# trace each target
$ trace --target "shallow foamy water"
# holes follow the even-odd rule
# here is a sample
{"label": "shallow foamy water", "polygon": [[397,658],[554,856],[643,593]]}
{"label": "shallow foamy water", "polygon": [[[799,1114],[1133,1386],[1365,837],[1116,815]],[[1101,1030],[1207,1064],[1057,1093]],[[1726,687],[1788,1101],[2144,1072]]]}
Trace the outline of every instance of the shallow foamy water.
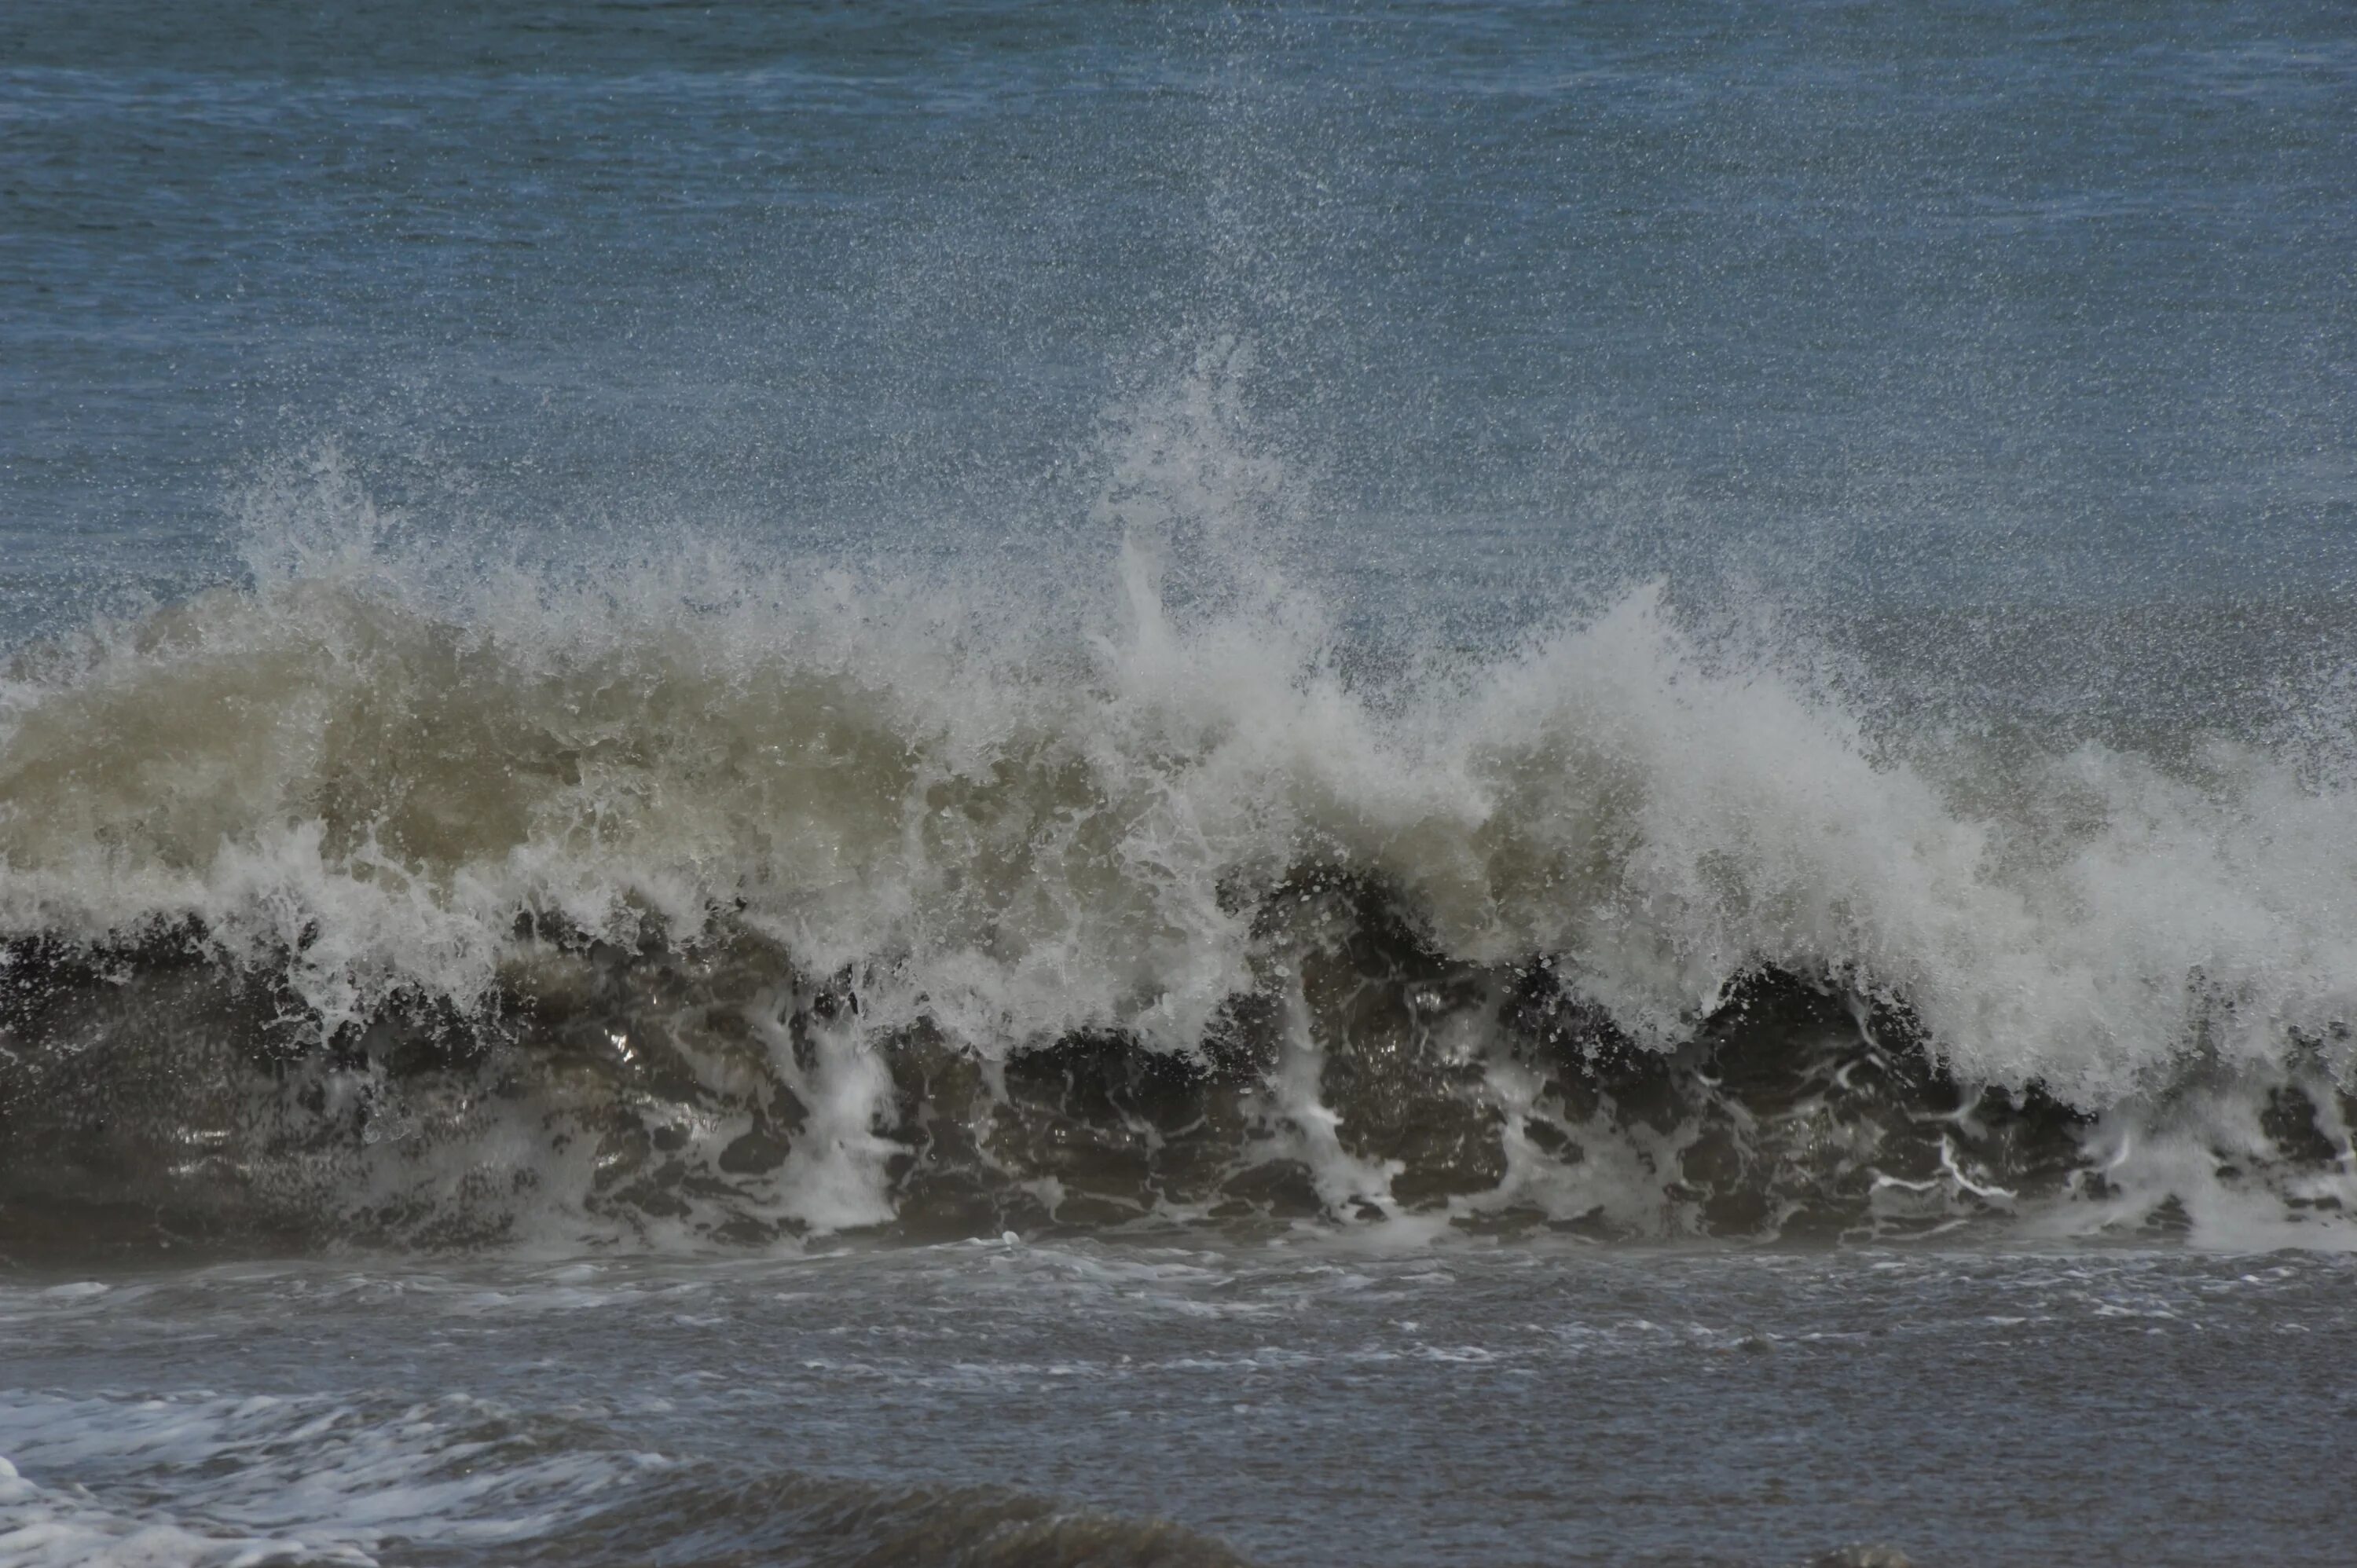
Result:
{"label": "shallow foamy water", "polygon": [[981,1242],[763,1261],[246,1265],[7,1285],[0,1302],[9,1348],[0,1442],[19,1478],[0,1484],[0,1559],[433,1563],[1034,1562],[1789,1564],[1867,1543],[1935,1564],[2337,1563],[2347,1519],[2330,1468],[2357,1410],[2357,1294],[2345,1258],[2169,1251],[1744,1253],[1460,1246],[1400,1251],[1306,1236],[1243,1245],[1195,1235],[1127,1245]]}

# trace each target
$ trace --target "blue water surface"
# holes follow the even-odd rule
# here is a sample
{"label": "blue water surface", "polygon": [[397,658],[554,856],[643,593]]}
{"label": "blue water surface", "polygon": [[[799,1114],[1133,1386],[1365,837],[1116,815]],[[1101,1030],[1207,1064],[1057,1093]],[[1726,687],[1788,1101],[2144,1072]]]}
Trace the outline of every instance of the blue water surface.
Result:
{"label": "blue water surface", "polygon": [[382,505],[505,550],[707,531],[788,547],[937,560],[1097,547],[1112,420],[1193,374],[1218,381],[1250,446],[1285,463],[1288,536],[1340,595],[1492,630],[1543,619],[1597,585],[1656,574],[1703,585],[1740,579],[1810,605],[2165,606],[2345,597],[2357,544],[2357,14],[2337,4],[1405,4],[1354,5],[445,4],[404,6],[19,0],[0,16],[0,594],[14,633],[67,624],[130,586],[165,597],[238,572],[236,494],[272,466],[335,451]]}

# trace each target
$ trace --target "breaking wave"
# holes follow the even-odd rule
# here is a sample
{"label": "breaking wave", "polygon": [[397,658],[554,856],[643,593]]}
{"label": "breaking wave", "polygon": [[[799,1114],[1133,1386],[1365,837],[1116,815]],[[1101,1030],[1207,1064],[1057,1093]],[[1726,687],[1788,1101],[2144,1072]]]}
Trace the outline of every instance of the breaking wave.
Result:
{"label": "breaking wave", "polygon": [[249,582],[17,653],[0,680],[0,1242],[12,1254],[120,1242],[468,1244],[559,1235],[717,1245],[873,1226],[918,1234],[1208,1220],[1566,1228],[1605,1236],[1903,1236],[1967,1225],[2339,1245],[2351,1236],[2357,800],[2324,751],[2192,736],[2169,761],[2122,748],[1893,734],[1767,659],[1733,659],[1646,586],[1506,651],[1353,661],[1321,607],[1215,525],[1244,488],[1141,512],[1135,496],[1184,489],[1147,461],[1108,508],[1125,545],[1103,591],[785,563],[698,544],[563,570],[449,563],[387,542],[389,522],[334,466],[264,505]]}

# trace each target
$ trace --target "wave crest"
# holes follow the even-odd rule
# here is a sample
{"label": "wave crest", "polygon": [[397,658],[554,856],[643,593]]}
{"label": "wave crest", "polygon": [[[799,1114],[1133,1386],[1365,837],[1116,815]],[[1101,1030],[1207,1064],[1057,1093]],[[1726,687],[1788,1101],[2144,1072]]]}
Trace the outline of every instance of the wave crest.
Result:
{"label": "wave crest", "polygon": [[16,658],[0,690],[0,924],[7,929],[0,1202],[18,1242],[100,1208],[166,1226],[463,1237],[506,1232],[535,1212],[733,1238],[886,1223],[922,1229],[1308,1214],[1580,1225],[1616,1233],[1837,1234],[2064,1202],[2086,1223],[2267,1223],[2312,1240],[2349,1195],[2349,1017],[2357,960],[2357,803],[2336,783],[2257,746],[2202,741],[2173,766],[2125,752],[1876,732],[1804,683],[1696,640],[1650,589],[1511,654],[1355,673],[1314,601],[1290,590],[1178,596],[1141,534],[1103,598],[774,567],[695,549],[601,572],[443,571],[389,553],[350,497],[343,543],[264,564],[257,582]]}

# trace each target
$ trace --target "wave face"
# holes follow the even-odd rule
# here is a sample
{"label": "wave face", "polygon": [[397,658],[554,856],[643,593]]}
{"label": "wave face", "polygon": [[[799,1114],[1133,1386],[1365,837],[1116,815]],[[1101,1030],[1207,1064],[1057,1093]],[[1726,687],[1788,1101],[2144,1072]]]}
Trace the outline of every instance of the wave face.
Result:
{"label": "wave face", "polygon": [[1566,1227],[1614,1237],[1905,1235],[1964,1223],[2333,1244],[2348,1238],[2357,916],[2357,803],[2324,749],[2193,737],[2168,763],[2120,748],[1891,734],[1766,660],[1702,639],[1647,586],[1506,652],[1351,661],[1322,606],[1200,518],[1114,512],[1128,539],[1103,592],[759,562],[701,546],[563,571],[452,564],[393,547],[364,495],[331,469],[253,553],[253,581],[15,657],[0,717],[0,1243],[16,1253],[162,1239],[439,1245],[584,1235],[710,1245],[877,1226],[920,1234],[1200,1219]]}

